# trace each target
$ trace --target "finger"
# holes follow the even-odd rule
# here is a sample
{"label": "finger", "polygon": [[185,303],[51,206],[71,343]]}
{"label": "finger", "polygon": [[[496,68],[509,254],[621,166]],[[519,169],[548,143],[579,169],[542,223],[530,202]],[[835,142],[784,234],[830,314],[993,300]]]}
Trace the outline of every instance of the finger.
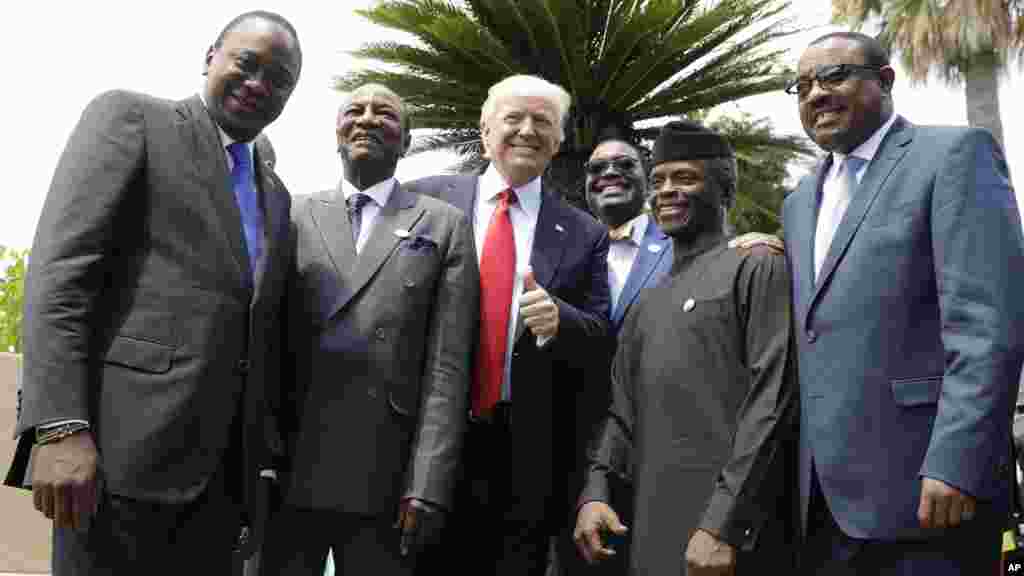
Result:
{"label": "finger", "polygon": [[951,502],[951,496],[944,494],[936,494],[933,498],[933,513],[932,517],[933,527],[942,529],[948,527],[949,510]]}
{"label": "finger", "polygon": [[532,268],[528,268],[525,273],[523,282],[524,292],[530,292],[538,289],[538,287]]}
{"label": "finger", "polygon": [[598,560],[599,553],[604,547],[600,537],[599,531],[595,528],[589,530],[584,534],[591,559],[591,563]]}
{"label": "finger", "polygon": [[920,526],[927,529],[933,526],[932,520],[933,510],[932,499],[929,493],[926,489],[922,489],[917,513]]}
{"label": "finger", "polygon": [[549,300],[547,293],[541,289],[528,292],[524,291],[519,300],[519,305],[521,309],[525,307],[536,306],[541,303],[548,302]]}
{"label": "finger", "polygon": [[95,499],[95,482],[88,481],[76,487],[72,495],[73,526],[75,530],[81,530],[85,528],[89,519],[94,512],[96,506]]}
{"label": "finger", "polygon": [[55,526],[59,528],[66,528],[70,526],[70,518],[71,512],[70,508],[71,500],[69,497],[69,490],[65,487],[55,486],[53,492],[53,517]]}
{"label": "finger", "polygon": [[963,499],[958,495],[953,495],[948,499],[949,505],[946,517],[946,522],[947,526],[952,527],[959,526],[962,519],[962,511]]}
{"label": "finger", "polygon": [[964,497],[962,505],[962,519],[966,522],[971,520],[975,517],[976,511],[976,503],[974,499],[970,497]]}

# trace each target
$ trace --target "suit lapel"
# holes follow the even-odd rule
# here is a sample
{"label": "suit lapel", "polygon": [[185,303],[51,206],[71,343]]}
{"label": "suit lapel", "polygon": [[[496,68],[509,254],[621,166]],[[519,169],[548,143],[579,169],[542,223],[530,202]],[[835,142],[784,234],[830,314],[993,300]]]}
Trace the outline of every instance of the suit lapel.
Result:
{"label": "suit lapel", "polygon": [[612,324],[618,326],[622,318],[639,294],[642,288],[646,286],[649,278],[658,267],[670,244],[671,240],[658,229],[653,219],[649,219],[647,228],[637,256],[620,295],[612,316]]}
{"label": "suit lapel", "polygon": [[330,316],[343,308],[353,296],[366,286],[402,240],[409,235],[424,212],[424,208],[416,209],[416,196],[404,190],[396,183],[393,188],[388,200],[377,215],[373,223],[373,227],[367,240],[362,253],[355,258],[355,265],[351,275],[350,291],[347,298],[338,301]]}
{"label": "suit lapel", "polygon": [[237,273],[237,278],[244,286],[252,286],[252,273],[243,236],[240,211],[234,197],[224,149],[221,143],[218,130],[198,96],[193,96],[180,104],[181,120],[178,126],[183,141],[191,152],[192,165],[186,164],[185,168],[191,168],[207,186],[208,194],[204,196],[217,216],[218,225],[215,233],[221,234],[228,248]]}
{"label": "suit lapel", "polygon": [[[565,247],[571,235],[570,225],[565,217],[560,200],[555,197],[547,197],[542,188],[541,201],[534,233],[530,262],[536,282],[542,287],[550,289],[559,267]],[[519,316],[515,341],[519,339],[525,331],[522,316]]]}
{"label": "suit lapel", "polygon": [[[913,134],[912,128],[899,117],[887,133],[873,159],[870,163],[838,227],[831,243],[815,286],[810,308],[818,298],[831,277],[888,177],[906,153]],[[813,260],[813,237],[811,255]],[[819,190],[822,180],[819,176]],[[810,271],[813,276],[813,263]]]}
{"label": "suit lapel", "polygon": [[277,255],[280,249],[281,242],[285,235],[285,227],[288,221],[288,215],[281,197],[276,191],[277,185],[270,173],[270,168],[262,168],[257,155],[254,163],[258,185],[257,189],[262,199],[262,204],[264,212],[264,245],[262,265],[257,267],[254,277],[255,292],[253,298],[253,307],[261,297],[264,280],[271,277],[277,270],[270,270],[278,261]]}
{"label": "suit lapel", "polygon": [[814,177],[803,180],[801,186],[797,192],[794,221],[792,225],[787,221],[786,235],[791,234],[795,240],[791,245],[794,251],[791,257],[795,267],[793,272],[799,295],[796,311],[802,320],[806,320],[806,315],[810,305],[810,299],[814,292],[814,248],[817,214],[824,179],[832,162],[827,158],[818,164]]}
{"label": "suit lapel", "polygon": [[312,222],[318,231],[331,267],[334,271],[334,278],[340,280],[331,288],[332,302],[322,302],[323,320],[327,319],[348,302],[354,292],[352,288],[352,280],[356,259],[356,255],[352,238],[351,227],[344,198],[340,190],[329,190],[318,193],[309,203]]}
{"label": "suit lapel", "polygon": [[560,202],[556,197],[549,197],[542,189],[541,202],[534,234],[530,263],[533,270],[535,279],[540,286],[549,287],[556,274],[570,233],[568,220],[564,216]]}

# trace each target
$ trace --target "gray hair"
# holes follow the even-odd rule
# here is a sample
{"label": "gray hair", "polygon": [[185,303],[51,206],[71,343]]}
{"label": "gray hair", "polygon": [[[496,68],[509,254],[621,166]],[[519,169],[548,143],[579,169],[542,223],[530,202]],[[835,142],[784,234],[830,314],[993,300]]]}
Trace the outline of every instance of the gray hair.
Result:
{"label": "gray hair", "polygon": [[537,76],[527,75],[512,75],[491,86],[488,91],[488,95],[481,109],[480,124],[482,129],[487,121],[494,113],[497,106],[497,101],[506,96],[532,96],[544,98],[553,104],[558,115],[557,120],[560,132],[559,143],[565,138],[565,123],[571,103],[571,95],[560,86]]}

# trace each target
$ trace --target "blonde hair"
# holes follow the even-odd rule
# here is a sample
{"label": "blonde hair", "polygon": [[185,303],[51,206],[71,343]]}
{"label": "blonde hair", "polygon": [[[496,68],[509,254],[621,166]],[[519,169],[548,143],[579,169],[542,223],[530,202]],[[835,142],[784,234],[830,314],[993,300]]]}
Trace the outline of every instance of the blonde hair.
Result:
{"label": "blonde hair", "polygon": [[565,131],[564,127],[571,104],[571,97],[565,89],[540,77],[531,75],[512,75],[491,86],[488,91],[488,95],[481,109],[480,126],[484,127],[487,121],[494,113],[497,106],[497,101],[506,96],[531,96],[544,98],[553,104],[558,116],[557,121],[559,128],[559,141],[564,140]]}

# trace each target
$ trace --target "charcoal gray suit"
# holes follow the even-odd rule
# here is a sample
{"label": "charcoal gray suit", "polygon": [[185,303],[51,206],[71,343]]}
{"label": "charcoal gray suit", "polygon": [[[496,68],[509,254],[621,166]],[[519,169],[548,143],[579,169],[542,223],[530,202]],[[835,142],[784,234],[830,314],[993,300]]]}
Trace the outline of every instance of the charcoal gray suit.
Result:
{"label": "charcoal gray suit", "polygon": [[[252,544],[258,541],[266,511],[266,480],[259,479],[260,470],[276,467],[283,450],[273,412],[279,373],[279,310],[289,254],[284,248],[290,202],[286,189],[256,155],[255,181],[264,216],[264,255],[259,266],[250,263],[223,146],[217,129],[198,96],[176,102],[120,91],[104,93],[89,104],[61,156],[38,225],[27,274],[24,325],[24,377],[17,426],[22,457],[33,444],[35,426],[52,420],[81,419],[90,422],[100,455],[100,475],[105,488],[98,516],[87,533],[56,530],[54,566],[56,573],[114,569],[109,566],[89,566],[87,548],[118,547],[127,567],[173,540],[199,539],[198,544],[230,554],[241,522],[248,525]],[[10,470],[7,483],[21,485],[25,476],[24,456]],[[177,532],[187,521],[190,534]]]}
{"label": "charcoal gray suit", "polygon": [[365,246],[357,256],[344,196],[338,189],[296,199],[292,211],[295,266],[289,280],[287,345],[289,378],[284,425],[289,457],[284,486],[284,512],[275,524],[263,558],[265,573],[301,574],[322,572],[327,549],[332,546],[340,574],[346,566],[362,566],[376,574],[402,574],[412,567],[398,557],[398,531],[393,528],[401,498],[412,497],[450,511],[468,399],[468,381],[477,329],[479,283],[471,226],[464,212],[436,199],[408,192],[396,184],[374,221]]}

